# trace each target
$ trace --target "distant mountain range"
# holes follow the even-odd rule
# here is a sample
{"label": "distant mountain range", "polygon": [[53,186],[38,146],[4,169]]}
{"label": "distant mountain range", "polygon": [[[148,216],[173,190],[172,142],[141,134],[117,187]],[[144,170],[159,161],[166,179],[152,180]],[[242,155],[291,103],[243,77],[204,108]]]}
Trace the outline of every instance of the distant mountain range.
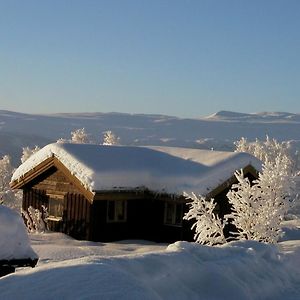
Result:
{"label": "distant mountain range", "polygon": [[300,114],[281,112],[269,112],[250,114],[225,111],[218,112],[210,116],[196,119],[191,119],[160,115],[113,113],[67,113],[43,115],[18,113],[4,110],[0,110],[0,155],[8,154],[12,156],[14,164],[18,166],[22,147],[38,145],[43,146],[60,138],[70,138],[70,132],[76,129],[84,127],[95,143],[101,143],[104,130],[111,130],[120,137],[122,145],[154,145],[177,146],[207,149],[224,150],[234,150],[233,142],[243,136],[252,141],[256,138],[263,139],[268,135],[281,141],[286,140],[294,140],[297,146],[300,139]]}
{"label": "distant mountain range", "polygon": [[261,123],[268,122],[296,122],[296,123],[300,122],[300,114],[296,114],[284,112],[265,112],[249,114],[244,113],[240,113],[228,111],[220,111],[216,113],[205,118],[206,119],[218,120],[229,121],[234,121],[257,122]]}

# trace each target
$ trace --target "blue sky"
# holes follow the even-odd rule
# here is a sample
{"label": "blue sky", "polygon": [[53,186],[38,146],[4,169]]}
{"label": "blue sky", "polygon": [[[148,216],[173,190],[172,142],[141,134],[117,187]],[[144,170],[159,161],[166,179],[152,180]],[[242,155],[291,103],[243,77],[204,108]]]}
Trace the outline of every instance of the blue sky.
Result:
{"label": "blue sky", "polygon": [[0,109],[34,113],[71,112],[106,112],[155,113],[189,117],[204,116],[220,110],[229,110],[243,112],[278,111],[300,112],[300,0],[209,0],[205,1],[199,0],[67,0],[0,0]]}

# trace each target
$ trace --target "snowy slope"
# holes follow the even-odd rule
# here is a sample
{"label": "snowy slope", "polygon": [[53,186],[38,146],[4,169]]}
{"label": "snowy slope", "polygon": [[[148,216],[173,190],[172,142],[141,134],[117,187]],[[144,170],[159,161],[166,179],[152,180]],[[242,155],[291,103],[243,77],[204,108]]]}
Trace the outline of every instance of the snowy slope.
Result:
{"label": "snowy slope", "polygon": [[149,145],[174,146],[221,150],[233,150],[232,142],[243,136],[251,139],[260,138],[264,139],[266,134],[279,140],[299,140],[300,124],[300,115],[288,113],[268,113],[244,114],[229,112],[219,112],[210,117],[194,119],[184,119],[170,116],[133,114],[109,113],[54,114],[50,115],[42,115],[24,114],[0,110],[0,155],[11,153],[14,159],[14,164],[18,165],[22,146],[32,146],[36,144],[43,146],[60,138],[69,138],[72,130],[84,127],[91,135],[91,139],[97,143],[101,142],[103,131],[111,130],[120,136],[122,145]]}
{"label": "snowy slope", "polygon": [[249,299],[295,300],[300,298],[300,243],[296,240],[291,240],[280,243],[279,247],[250,241],[234,242],[218,247],[209,247],[186,242],[177,242],[168,246],[161,244],[149,243],[145,241],[126,241],[108,244],[77,241],[58,233],[31,235],[32,245],[40,257],[40,261],[35,269],[18,270],[16,274],[11,274],[0,279],[0,294],[2,299],[127,299],[181,299],[217,299],[221,300],[234,299]]}
{"label": "snowy slope", "polygon": [[264,123],[266,122],[271,123],[275,122],[276,123],[293,123],[291,122],[299,123],[300,121],[300,114],[296,114],[284,112],[265,112],[248,114],[246,113],[242,113],[227,111],[220,111],[207,117],[205,118],[209,120],[236,121],[241,121],[253,123],[253,122]]}

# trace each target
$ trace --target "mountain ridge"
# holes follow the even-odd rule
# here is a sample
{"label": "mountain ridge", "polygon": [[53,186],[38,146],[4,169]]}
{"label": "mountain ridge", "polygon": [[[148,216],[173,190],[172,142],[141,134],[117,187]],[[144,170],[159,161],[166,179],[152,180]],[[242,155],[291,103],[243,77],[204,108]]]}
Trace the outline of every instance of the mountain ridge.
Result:
{"label": "mountain ridge", "polygon": [[207,117],[199,118],[181,118],[173,116],[154,114],[103,113],[99,112],[87,113],[30,114],[0,110],[0,155],[11,154],[15,165],[19,165],[19,160],[23,147],[27,146],[32,147],[36,145],[41,147],[49,143],[54,142],[60,138],[70,139],[71,132],[79,128],[85,128],[91,139],[94,143],[102,143],[103,132],[108,130],[112,131],[121,138],[121,145],[141,145],[174,146],[204,149],[226,150],[230,151],[234,149],[233,142],[245,136],[248,140],[263,139],[268,135],[280,141],[289,140],[300,140],[300,115],[289,113],[262,113],[250,114],[221,111]]}

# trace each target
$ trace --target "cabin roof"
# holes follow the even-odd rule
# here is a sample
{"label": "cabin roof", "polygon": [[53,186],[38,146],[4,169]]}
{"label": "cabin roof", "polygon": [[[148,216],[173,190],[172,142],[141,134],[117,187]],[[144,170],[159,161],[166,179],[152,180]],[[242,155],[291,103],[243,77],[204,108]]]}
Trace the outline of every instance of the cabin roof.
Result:
{"label": "cabin roof", "polygon": [[250,166],[257,170],[261,169],[261,162],[251,155],[246,153],[212,151],[171,147],[160,147],[110,146],[86,144],[54,143],[46,146],[32,156],[16,169],[12,178],[12,183],[22,181],[31,172],[49,158],[53,157],[60,161],[81,183],[86,189],[92,192],[98,191],[144,189],[148,189],[154,192],[180,195],[185,191],[205,195],[232,177],[235,171]]}

